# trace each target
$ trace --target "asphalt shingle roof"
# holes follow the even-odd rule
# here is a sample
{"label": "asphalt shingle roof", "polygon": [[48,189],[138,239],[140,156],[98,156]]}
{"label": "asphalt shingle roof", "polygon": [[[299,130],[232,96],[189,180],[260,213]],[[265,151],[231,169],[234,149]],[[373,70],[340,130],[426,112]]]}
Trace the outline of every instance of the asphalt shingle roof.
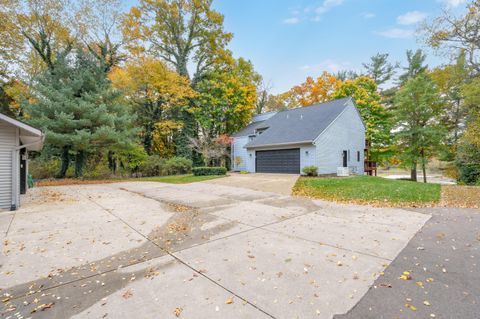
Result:
{"label": "asphalt shingle roof", "polygon": [[250,135],[254,133],[255,129],[262,127],[267,127],[269,128],[244,147],[251,148],[262,146],[284,144],[305,143],[312,142],[316,138],[343,112],[346,107],[352,103],[350,97],[340,99],[305,107],[282,111],[278,113],[266,121],[253,123],[234,135],[233,137]]}
{"label": "asphalt shingle roof", "polygon": [[250,124],[238,132],[232,135],[232,137],[240,137],[245,136],[254,135],[256,129],[262,127],[263,125],[266,121],[258,121],[256,122],[250,123]]}

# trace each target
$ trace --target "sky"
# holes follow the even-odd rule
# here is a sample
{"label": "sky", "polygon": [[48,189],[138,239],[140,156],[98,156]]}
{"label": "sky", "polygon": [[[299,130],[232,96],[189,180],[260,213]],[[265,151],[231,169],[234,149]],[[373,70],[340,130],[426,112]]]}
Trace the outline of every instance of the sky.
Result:
{"label": "sky", "polygon": [[[441,13],[443,8],[448,7],[458,10],[464,7],[466,0],[285,0],[214,0],[214,8],[225,16],[225,30],[235,35],[229,46],[235,57],[243,57],[251,61],[256,69],[270,86],[273,94],[287,91],[293,86],[304,82],[307,76],[318,77],[323,71],[334,72],[347,69],[361,71],[363,62],[368,62],[371,56],[377,53],[389,53],[392,61],[405,64],[405,50],[421,48],[428,51],[417,31],[420,24],[424,19],[431,19]],[[429,51],[427,63],[432,67],[449,61]]]}

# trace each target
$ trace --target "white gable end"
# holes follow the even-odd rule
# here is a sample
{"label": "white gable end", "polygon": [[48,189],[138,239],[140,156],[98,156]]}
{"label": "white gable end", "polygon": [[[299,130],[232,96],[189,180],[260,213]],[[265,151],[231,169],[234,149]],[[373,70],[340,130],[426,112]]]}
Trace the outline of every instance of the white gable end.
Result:
{"label": "white gable end", "polygon": [[343,166],[343,151],[347,151],[347,166],[352,168],[357,174],[363,174],[364,170],[365,127],[356,107],[352,102],[330,125],[330,126],[319,135],[314,142],[316,149],[316,164],[319,174],[332,174],[336,173],[336,169]]}

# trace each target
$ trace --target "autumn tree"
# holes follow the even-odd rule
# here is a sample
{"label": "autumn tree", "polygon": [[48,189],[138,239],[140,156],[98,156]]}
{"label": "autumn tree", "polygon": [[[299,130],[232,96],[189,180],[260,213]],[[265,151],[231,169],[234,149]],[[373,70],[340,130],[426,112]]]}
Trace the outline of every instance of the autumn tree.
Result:
{"label": "autumn tree", "polygon": [[466,124],[466,128],[464,134],[459,140],[456,158],[456,164],[459,171],[459,180],[467,184],[474,185],[480,185],[480,77],[477,76],[462,88],[462,94],[464,98],[464,106],[467,111]]}
{"label": "autumn tree", "polygon": [[[133,41],[131,47],[135,45],[142,47],[166,62],[172,64],[177,72],[181,75],[189,78],[194,86],[206,72],[219,62],[230,59],[230,55],[226,48],[233,35],[223,30],[223,15],[212,9],[212,0],[141,0],[140,5],[131,9],[123,24],[125,36]],[[193,71],[189,71],[189,63],[194,65]]]}
{"label": "autumn tree", "polygon": [[444,101],[444,110],[440,120],[448,133],[444,143],[447,147],[447,152],[442,158],[451,162],[455,156],[457,147],[466,125],[466,121],[468,113],[468,109],[464,104],[463,87],[467,84],[469,71],[466,62],[463,50],[457,58],[456,63],[439,67],[430,72],[431,77],[435,82]]}
{"label": "autumn tree", "polygon": [[14,118],[20,118],[24,117],[25,113],[24,107],[26,102],[32,102],[33,98],[31,94],[30,88],[23,82],[14,78],[13,78],[5,82],[0,85],[0,106],[1,112],[10,116]]}
{"label": "autumn tree", "polygon": [[[68,8],[65,1],[47,0],[42,1],[28,0],[7,0],[2,2],[0,16],[2,23],[0,29],[0,41],[2,42],[1,53],[2,59],[12,62],[16,62],[18,66],[28,67],[25,62],[29,63],[32,58],[38,59],[42,63],[44,67],[52,70],[56,64],[55,61],[68,55],[73,48],[75,41],[70,28],[68,26]],[[33,56],[29,56],[32,51],[36,54]]]}
{"label": "autumn tree", "polygon": [[203,159],[206,166],[218,166],[222,165],[221,163],[225,158],[230,156],[229,149],[231,143],[231,139],[226,134],[213,137],[207,134],[208,135],[202,135],[196,138],[190,138],[190,145],[197,153],[201,154]]}
{"label": "autumn tree", "polygon": [[415,77],[408,80],[406,84],[399,90],[395,97],[395,103],[394,116],[396,125],[395,132],[396,141],[399,148],[399,156],[405,166],[410,167],[412,181],[417,181],[417,166],[420,164],[423,170],[424,182],[427,183],[426,166],[429,158],[438,153],[438,147],[443,136],[444,132],[442,127],[439,123],[438,118],[442,111],[442,105],[438,90],[432,79],[427,74],[420,74]]}
{"label": "autumn tree", "polygon": [[193,112],[199,124],[204,135],[215,136],[234,133],[246,125],[250,120],[255,111],[255,105],[257,98],[257,90],[255,84],[259,79],[259,75],[254,71],[252,63],[242,58],[231,64],[216,68],[208,73],[197,85],[198,95]]}
{"label": "autumn tree", "polygon": [[114,87],[122,91],[133,105],[134,110],[137,116],[137,122],[142,128],[141,134],[144,147],[148,154],[158,154],[167,158],[175,155],[175,145],[172,141],[175,134],[182,128],[183,124],[178,118],[178,114],[187,107],[190,99],[197,95],[190,86],[188,79],[171,70],[164,62],[152,57],[143,57],[130,61],[123,67],[117,67],[113,69],[109,76],[113,83]]}
{"label": "autumn tree", "polygon": [[289,91],[284,94],[282,98],[285,100],[286,105],[290,108],[302,106],[309,106],[314,104],[326,102],[332,99],[333,93],[337,90],[341,83],[336,77],[325,71],[321,76],[316,79],[308,77],[304,83],[294,87]]}
{"label": "autumn tree", "polygon": [[372,158],[380,159],[381,155],[389,150],[390,142],[390,120],[386,108],[382,105],[380,96],[376,82],[373,79],[363,76],[353,80],[348,80],[341,83],[332,95],[330,99],[336,99],[346,97],[352,97],[356,104],[366,127],[366,138],[372,143]]}
{"label": "autumn tree", "polygon": [[473,69],[476,74],[480,74],[480,62],[479,58],[480,50],[480,0],[475,0],[467,3],[467,9],[462,14],[458,15],[452,10],[444,10],[442,14],[423,26],[427,42],[432,48],[455,54],[460,50],[465,50],[466,59],[467,65]]}
{"label": "autumn tree", "polygon": [[398,66],[397,64],[391,64],[388,60],[389,56],[388,52],[384,54],[378,53],[371,57],[369,63],[363,63],[363,67],[364,67],[366,71],[366,75],[373,79],[377,84],[379,86],[391,80]]}
{"label": "autumn tree", "polygon": [[71,20],[71,24],[78,42],[88,49],[91,54],[99,60],[101,64],[105,66],[105,72],[107,73],[121,62],[126,59],[126,55],[122,50],[123,46],[127,43],[121,32],[122,14],[121,2],[118,0],[80,0],[72,3],[74,4],[69,11]]}
{"label": "autumn tree", "polygon": [[[189,79],[194,89],[200,80],[217,65],[227,63],[232,60],[231,54],[226,48],[233,35],[223,30],[224,16],[212,9],[212,0],[141,0],[139,6],[132,8],[125,18],[123,24],[123,32],[129,44],[130,51],[137,53],[146,51],[168,63],[173,66],[177,73]],[[181,132],[176,137],[175,142],[177,146],[177,155],[192,158],[193,155],[189,146],[189,138],[197,135],[197,128],[192,113],[186,109],[180,114],[183,125]]]}
{"label": "autumn tree", "polygon": [[260,75],[258,75],[258,78],[255,84],[257,88],[257,99],[255,107],[255,113],[257,114],[261,114],[266,111],[267,107],[267,104],[271,95],[270,92],[271,88],[270,84],[266,83]]}

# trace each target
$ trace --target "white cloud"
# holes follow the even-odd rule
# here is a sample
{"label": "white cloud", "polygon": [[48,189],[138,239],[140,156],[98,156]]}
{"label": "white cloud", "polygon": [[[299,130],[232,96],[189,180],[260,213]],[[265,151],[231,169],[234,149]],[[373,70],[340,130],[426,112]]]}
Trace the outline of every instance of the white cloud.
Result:
{"label": "white cloud", "polygon": [[377,34],[387,38],[398,39],[405,39],[413,37],[414,33],[414,30],[410,29],[396,28],[391,28],[384,31],[378,32],[376,32]]}
{"label": "white cloud", "polygon": [[351,68],[351,64],[350,62],[342,61],[338,61],[331,59],[328,59],[324,60],[318,64],[312,65],[305,65],[301,67],[300,66],[300,70],[306,73],[313,74],[311,73],[319,74],[325,71],[327,71],[331,73],[335,73],[342,70],[349,69]]}
{"label": "white cloud", "polygon": [[290,17],[292,18],[288,18],[284,20],[283,21],[284,24],[297,24],[301,22],[301,20],[297,17]]}
{"label": "white cloud", "polygon": [[455,8],[466,3],[466,0],[438,0],[436,1],[441,2],[446,6],[450,8]]}
{"label": "white cloud", "polygon": [[401,25],[409,25],[416,24],[422,21],[428,16],[426,13],[418,11],[411,11],[397,17],[397,23]]}
{"label": "white cloud", "polygon": [[317,22],[321,20],[321,16],[330,10],[331,8],[342,5],[344,2],[344,0],[324,0],[320,6],[316,7],[308,7],[292,9],[290,13],[291,17],[284,20],[283,19],[283,23],[288,24],[297,24],[303,21],[307,21],[308,20],[312,21]]}
{"label": "white cloud", "polygon": [[371,19],[376,17],[376,14],[369,12],[365,12],[360,15],[365,19]]}
{"label": "white cloud", "polygon": [[342,5],[344,1],[345,0],[325,0],[322,4],[322,5],[316,8],[315,11],[317,14],[318,15],[325,13],[331,9],[331,8]]}

